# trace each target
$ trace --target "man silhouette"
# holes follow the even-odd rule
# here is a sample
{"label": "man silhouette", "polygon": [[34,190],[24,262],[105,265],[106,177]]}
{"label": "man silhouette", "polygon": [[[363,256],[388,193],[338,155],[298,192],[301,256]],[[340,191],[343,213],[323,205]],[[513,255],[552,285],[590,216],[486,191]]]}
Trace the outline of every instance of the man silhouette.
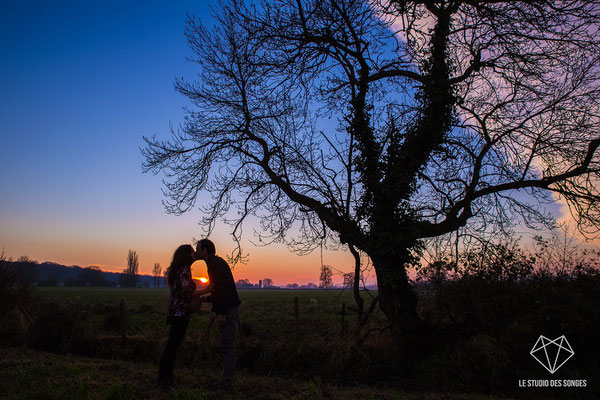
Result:
{"label": "man silhouette", "polygon": [[196,246],[196,258],[206,262],[210,282],[208,287],[198,294],[211,293],[207,300],[212,302],[212,311],[216,314],[216,318],[219,325],[221,337],[220,340],[220,347],[223,358],[223,374],[218,386],[224,389],[229,389],[232,385],[236,362],[235,355],[235,344],[236,334],[239,318],[239,306],[241,303],[230,268],[226,261],[216,255],[215,247],[213,242],[207,239],[201,239]]}

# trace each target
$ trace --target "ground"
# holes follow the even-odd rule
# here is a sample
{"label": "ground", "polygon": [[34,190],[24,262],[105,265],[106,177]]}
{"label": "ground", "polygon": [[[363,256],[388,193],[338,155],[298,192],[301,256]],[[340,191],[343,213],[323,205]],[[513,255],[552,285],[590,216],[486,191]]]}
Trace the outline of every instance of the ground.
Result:
{"label": "ground", "polygon": [[155,363],[118,361],[68,355],[62,355],[19,348],[2,348],[0,352],[0,398],[8,400],[52,400],[101,399],[106,400],[147,399],[254,399],[258,400],[279,399],[315,400],[324,399],[405,399],[409,400],[442,399],[474,400],[479,399],[498,399],[499,397],[473,395],[405,392],[400,389],[392,388],[357,386],[353,387],[341,387],[313,380],[305,381],[297,379],[263,376],[255,376],[242,371],[237,374],[236,384],[230,394],[208,389],[210,383],[218,377],[218,371],[197,369],[177,368],[178,387],[175,392],[165,394],[155,388],[156,367]]}

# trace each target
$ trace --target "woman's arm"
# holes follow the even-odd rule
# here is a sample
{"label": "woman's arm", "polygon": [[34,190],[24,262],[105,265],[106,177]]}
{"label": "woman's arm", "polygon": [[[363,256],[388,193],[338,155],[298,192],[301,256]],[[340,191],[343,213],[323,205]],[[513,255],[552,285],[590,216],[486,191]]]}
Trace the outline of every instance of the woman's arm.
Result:
{"label": "woman's arm", "polygon": [[183,299],[186,303],[190,302],[196,290],[196,284],[193,280],[191,276],[191,272],[189,268],[187,270],[182,272],[180,282],[180,292]]}

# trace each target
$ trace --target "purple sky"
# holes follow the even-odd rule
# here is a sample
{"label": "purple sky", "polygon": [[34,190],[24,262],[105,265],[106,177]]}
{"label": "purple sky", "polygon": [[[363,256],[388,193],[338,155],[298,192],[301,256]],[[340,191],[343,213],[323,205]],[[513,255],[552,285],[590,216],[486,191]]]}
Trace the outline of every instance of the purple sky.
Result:
{"label": "purple sky", "polygon": [[[162,207],[161,177],[141,174],[139,146],[143,146],[142,135],[168,137],[170,122],[177,124],[183,117],[182,107],[189,103],[172,89],[175,77],[195,77],[194,64],[185,60],[189,53],[183,33],[187,13],[198,15],[210,23],[208,4],[202,1],[68,1],[36,2],[26,0],[4,4],[0,19],[0,91],[0,157],[2,164],[0,171],[0,245],[9,257],[27,255],[34,259],[86,266],[98,264],[107,269],[119,270],[125,265],[128,249],[134,249],[140,255],[140,271],[149,274],[155,261],[166,267],[176,246],[203,235],[197,223],[200,215],[197,210],[180,217],[166,215]],[[262,279],[270,276],[277,284],[317,282],[321,260],[321,254],[299,257],[281,248],[258,249],[249,245],[250,263],[236,268],[236,278]],[[221,227],[213,237],[222,255],[234,248],[225,227]],[[323,261],[344,269],[346,257],[333,255]]]}

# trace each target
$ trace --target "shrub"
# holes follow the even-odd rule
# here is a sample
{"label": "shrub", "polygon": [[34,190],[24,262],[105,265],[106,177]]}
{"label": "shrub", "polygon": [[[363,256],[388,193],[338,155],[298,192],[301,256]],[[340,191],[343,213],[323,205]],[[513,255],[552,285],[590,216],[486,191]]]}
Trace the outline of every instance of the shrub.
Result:
{"label": "shrub", "polygon": [[0,259],[0,300],[0,337],[3,343],[12,343],[19,342],[27,328],[28,320],[37,300],[34,290],[32,286],[18,279],[14,269],[10,268],[3,256]]}
{"label": "shrub", "polygon": [[88,330],[86,314],[71,306],[66,306],[52,302],[48,302],[44,308],[30,325],[26,335],[26,341],[33,348],[52,352],[65,353],[71,350],[78,352],[84,351],[88,343]]}

